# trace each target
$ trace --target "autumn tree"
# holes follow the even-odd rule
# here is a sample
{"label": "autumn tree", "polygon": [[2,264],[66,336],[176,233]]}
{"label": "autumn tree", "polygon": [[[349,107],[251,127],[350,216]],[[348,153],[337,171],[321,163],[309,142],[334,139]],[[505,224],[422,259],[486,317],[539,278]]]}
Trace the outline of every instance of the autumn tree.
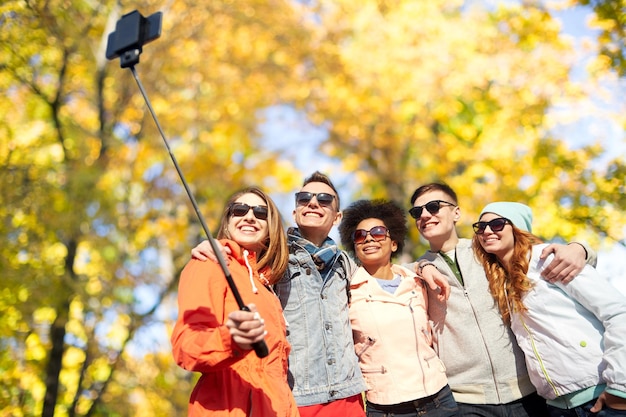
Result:
{"label": "autumn tree", "polygon": [[616,241],[622,238],[624,221],[623,202],[609,196],[624,186],[606,188],[610,184],[623,184],[623,164],[610,166],[600,173],[593,162],[603,151],[602,147],[592,145],[575,150],[567,146],[566,138],[555,137],[549,116],[551,107],[583,98],[587,90],[569,77],[573,65],[572,46],[560,33],[560,26],[547,9],[533,2],[494,8],[468,7],[463,1],[362,1],[322,1],[316,3],[315,12],[320,21],[314,73],[317,83],[311,93],[314,109],[311,118],[329,126],[329,140],[323,146],[324,151],[342,160],[347,172],[355,173],[360,195],[389,197],[408,205],[408,198],[417,186],[432,181],[447,181],[459,192],[465,217],[461,225],[465,232],[483,204],[498,199],[525,201],[535,208],[537,229],[547,238],[570,238],[587,230]]}
{"label": "autumn tree", "polygon": [[[549,10],[534,1],[488,9],[461,1],[345,0],[307,2],[246,0],[230,1],[62,1],[8,0],[0,5],[0,143],[0,225],[3,285],[0,295],[0,416],[183,415],[195,376],[176,368],[163,341],[175,316],[176,276],[203,234],[131,73],[104,58],[107,37],[122,14],[138,8],[144,15],[163,11],[162,38],[145,46],[136,70],[212,231],[227,195],[244,185],[257,184],[274,193],[293,191],[303,179],[291,160],[266,148],[259,127],[268,108],[291,107],[329,134],[319,152],[338,159],[350,176],[354,198],[389,197],[406,205],[413,188],[428,181],[446,180],[460,193],[464,216],[461,227],[466,231],[483,203],[496,199],[526,201],[535,209],[536,227],[546,238],[582,236],[622,240],[625,222],[624,163],[618,156],[598,165],[604,150],[602,142],[573,150],[555,131],[551,109],[588,96],[590,88],[571,79],[572,49]],[[289,152],[305,146],[296,140]]]}
{"label": "autumn tree", "polygon": [[[150,328],[160,329],[163,338],[173,318],[158,313],[162,302],[171,302],[179,270],[189,258],[189,249],[203,235],[131,74],[104,58],[107,36],[125,9],[114,1],[5,1],[0,8],[0,87],[3,97],[0,119],[1,220],[3,281],[1,331],[0,414],[9,416],[172,415],[183,414],[194,378],[176,367]],[[229,193],[248,184],[271,186],[273,190],[292,189],[298,179],[292,164],[258,148],[260,110],[291,98],[286,94],[297,90],[299,66],[306,38],[294,9],[286,2],[178,2],[164,3],[147,1],[132,5],[146,14],[159,10],[164,11],[163,32],[168,37],[146,47],[137,70],[184,171],[212,228]]]}
{"label": "autumn tree", "polygon": [[[622,246],[626,246],[626,242],[620,229],[623,225],[624,198],[625,194],[624,184],[626,179],[626,164],[622,155],[610,155],[600,170],[588,169],[580,172],[583,182],[590,184],[583,192],[573,197],[571,215],[612,241],[618,241]],[[626,120],[624,116],[623,79],[626,74],[626,5],[623,0],[571,0],[571,7],[578,5],[588,7],[593,11],[589,20],[590,28],[599,30],[599,35],[595,40],[597,51],[595,60],[590,66],[590,72],[599,77],[604,77],[609,80],[609,84],[615,88],[611,93],[616,95],[616,101],[623,106],[617,110],[621,115],[614,124],[621,126],[622,134],[626,131]],[[621,79],[622,83],[613,76],[613,72]],[[563,189],[562,194],[566,194],[568,189]],[[603,88],[599,83],[598,90]],[[599,141],[606,143],[601,137]]]}
{"label": "autumn tree", "polygon": [[600,56],[608,62],[608,66],[612,68],[622,77],[626,75],[626,3],[622,0],[571,0],[572,5],[590,6],[596,14],[591,25],[600,29],[600,35],[598,39],[600,52]]}

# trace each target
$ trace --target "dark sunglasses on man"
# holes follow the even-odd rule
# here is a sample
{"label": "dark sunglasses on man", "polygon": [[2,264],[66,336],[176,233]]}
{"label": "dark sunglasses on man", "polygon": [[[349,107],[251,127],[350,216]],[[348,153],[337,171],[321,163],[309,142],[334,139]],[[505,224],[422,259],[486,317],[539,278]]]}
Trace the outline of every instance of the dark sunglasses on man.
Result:
{"label": "dark sunglasses on man", "polygon": [[259,205],[260,206],[250,206],[244,203],[233,203],[230,207],[230,215],[237,217],[242,217],[246,215],[251,208],[253,213],[254,217],[260,220],[266,220],[268,216],[268,207]]}
{"label": "dark sunglasses on man", "polygon": [[415,220],[420,218],[424,208],[431,214],[433,215],[437,214],[442,206],[451,206],[456,207],[456,204],[455,204],[441,200],[433,200],[421,206],[415,206],[410,209],[409,213]]}
{"label": "dark sunglasses on man", "polygon": [[309,204],[314,197],[316,198],[319,205],[322,206],[330,206],[336,197],[335,195],[327,193],[322,193],[300,192],[295,193],[296,203],[299,205],[304,205]]}
{"label": "dark sunglasses on man", "polygon": [[487,225],[494,232],[498,232],[502,231],[507,224],[513,224],[510,220],[506,218],[495,218],[488,222],[482,221],[477,222],[472,225],[475,234],[481,235],[485,232]]}
{"label": "dark sunglasses on man", "polygon": [[388,229],[384,226],[375,226],[369,230],[359,229],[355,230],[352,235],[352,239],[355,244],[360,244],[366,241],[368,233],[376,242],[385,240],[389,233]]}

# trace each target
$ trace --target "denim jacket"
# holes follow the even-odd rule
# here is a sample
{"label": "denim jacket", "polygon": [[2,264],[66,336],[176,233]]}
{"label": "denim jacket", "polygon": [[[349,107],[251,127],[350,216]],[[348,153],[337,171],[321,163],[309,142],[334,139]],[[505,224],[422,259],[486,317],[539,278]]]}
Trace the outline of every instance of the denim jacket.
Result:
{"label": "denim jacket", "polygon": [[355,352],[352,333],[349,322],[348,298],[349,294],[349,278],[356,268],[352,260],[342,250],[336,258],[333,265],[325,276],[321,276],[307,250],[300,246],[290,233],[289,242],[290,255],[287,274],[275,286],[275,291],[281,302],[288,328],[287,338],[292,348],[289,357],[288,381],[298,406],[303,406],[326,403],[356,395],[366,390]]}

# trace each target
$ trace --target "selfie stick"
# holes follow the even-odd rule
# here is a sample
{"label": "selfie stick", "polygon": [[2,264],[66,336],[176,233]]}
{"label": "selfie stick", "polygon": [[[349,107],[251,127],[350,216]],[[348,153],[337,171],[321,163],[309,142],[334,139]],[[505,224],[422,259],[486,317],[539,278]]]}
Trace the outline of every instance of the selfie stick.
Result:
{"label": "selfie stick", "polygon": [[[172,151],[142,84],[137,75],[134,65],[139,62],[139,56],[142,51],[143,44],[160,37],[161,21],[161,12],[156,13],[147,18],[143,17],[137,10],[123,16],[116,24],[116,31],[109,34],[106,56],[110,60],[120,56],[121,68],[129,68],[134,77],[176,169],[193,207],[232,292],[240,310],[251,311],[244,303],[229,271],[226,262],[201,213],[192,192]],[[260,359],[267,356],[269,352],[265,341],[261,340],[252,344],[254,351]]]}

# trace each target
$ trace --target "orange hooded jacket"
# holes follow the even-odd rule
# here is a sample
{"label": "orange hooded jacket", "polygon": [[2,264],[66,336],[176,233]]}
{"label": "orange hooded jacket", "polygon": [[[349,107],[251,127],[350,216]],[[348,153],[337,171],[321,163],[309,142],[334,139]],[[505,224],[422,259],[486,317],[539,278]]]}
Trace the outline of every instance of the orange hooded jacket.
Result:
{"label": "orange hooded jacket", "polygon": [[233,241],[221,240],[222,245],[229,246],[233,254],[227,258],[228,268],[245,304],[254,303],[265,322],[266,335],[265,340],[270,353],[265,358],[259,359],[253,350],[242,350],[233,341],[225,322],[229,313],[239,308],[219,265],[215,262],[192,260],[186,265],[180,277],[178,297],[179,315],[171,337],[174,358],[181,368],[202,374],[191,395],[188,413],[189,417],[216,416],[270,416],[291,417],[298,416],[298,410],[287,382],[287,371],[290,346],[286,339],[286,325],[278,298],[259,281],[255,254],[245,251]]}

